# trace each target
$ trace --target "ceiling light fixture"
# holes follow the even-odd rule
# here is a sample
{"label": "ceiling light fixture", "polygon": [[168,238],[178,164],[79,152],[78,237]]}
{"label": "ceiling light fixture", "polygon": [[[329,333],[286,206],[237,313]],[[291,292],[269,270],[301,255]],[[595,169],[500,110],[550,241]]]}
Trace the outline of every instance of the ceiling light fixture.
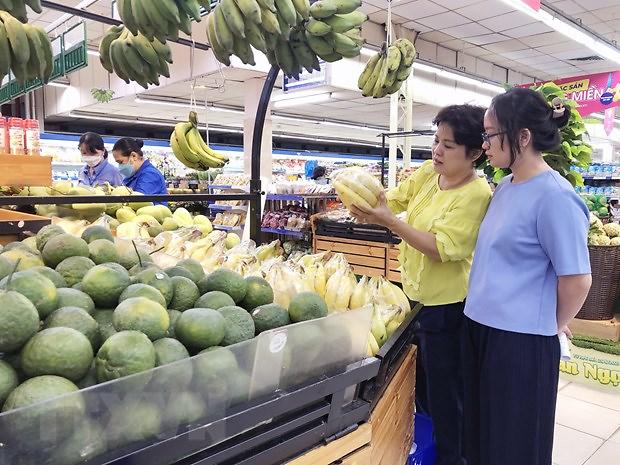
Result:
{"label": "ceiling light fixture", "polygon": [[152,99],[148,99],[137,97],[134,100],[134,102],[144,104],[151,104],[167,106],[172,106],[182,108],[194,108],[205,109],[218,112],[224,112],[238,114],[244,114],[244,110],[239,109],[216,106],[212,105],[205,107],[202,105],[193,106],[188,102],[178,102],[167,100]]}
{"label": "ceiling light fixture", "polygon": [[326,120],[319,121],[319,125],[347,128],[351,129],[358,130],[370,131],[376,133],[386,132],[387,130],[386,128],[372,127],[364,125],[358,125],[346,123],[337,122]]}
{"label": "ceiling light fixture", "polygon": [[546,5],[542,6],[538,11],[526,5],[522,0],[501,0],[515,9],[524,13],[532,18],[545,24],[552,29],[572,40],[588,48],[603,57],[620,64],[620,50],[594,34],[588,31],[559,12]]}
{"label": "ceiling light fixture", "polygon": [[303,97],[320,95],[329,91],[321,87],[311,89],[303,90],[297,90],[290,92],[286,92],[282,91],[276,95],[272,95],[271,102],[274,102],[286,100]]}
{"label": "ceiling light fixture", "polygon": [[65,88],[67,88],[71,87],[69,83],[54,81],[50,82],[49,82],[45,85],[49,86]]}
{"label": "ceiling light fixture", "polygon": [[434,74],[441,77],[477,87],[497,94],[505,92],[505,89],[501,85],[490,82],[477,79],[442,68],[432,66],[428,64],[415,61],[412,66],[414,69]]}
{"label": "ceiling light fixture", "polygon": [[280,100],[273,103],[273,108],[286,108],[290,107],[323,102],[329,101],[331,98],[331,92],[326,93],[311,95],[304,97],[297,97],[291,98],[284,100]]}

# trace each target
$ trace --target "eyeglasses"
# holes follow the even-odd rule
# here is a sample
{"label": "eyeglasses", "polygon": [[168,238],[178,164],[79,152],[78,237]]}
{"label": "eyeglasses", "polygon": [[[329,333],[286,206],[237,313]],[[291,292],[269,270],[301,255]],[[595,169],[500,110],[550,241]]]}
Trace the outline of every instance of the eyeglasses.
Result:
{"label": "eyeglasses", "polygon": [[483,132],[481,135],[484,144],[485,143],[489,143],[490,145],[490,139],[496,136],[505,134],[507,132],[503,131],[502,131],[494,133],[490,134]]}

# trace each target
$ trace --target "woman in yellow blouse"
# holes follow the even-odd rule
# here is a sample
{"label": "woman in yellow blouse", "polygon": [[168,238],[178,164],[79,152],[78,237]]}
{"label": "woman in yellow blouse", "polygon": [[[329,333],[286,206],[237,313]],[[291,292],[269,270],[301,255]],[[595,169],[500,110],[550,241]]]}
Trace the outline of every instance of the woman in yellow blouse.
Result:
{"label": "woman in yellow blouse", "polygon": [[[418,408],[431,416],[433,421],[437,451],[437,465],[466,465],[462,451],[462,379],[460,367],[460,332],[472,258],[479,228],[491,198],[491,190],[486,180],[477,176],[476,169],[485,160],[482,146],[484,108],[468,105],[454,105],[442,109],[432,122],[437,128],[432,149],[432,160],[427,161],[404,182],[381,197],[379,205],[373,209],[352,207],[351,212],[362,222],[383,225],[402,238],[399,258],[404,291],[410,299],[424,305],[417,317],[418,358],[416,395]],[[406,221],[401,221],[395,215],[406,211]]]}

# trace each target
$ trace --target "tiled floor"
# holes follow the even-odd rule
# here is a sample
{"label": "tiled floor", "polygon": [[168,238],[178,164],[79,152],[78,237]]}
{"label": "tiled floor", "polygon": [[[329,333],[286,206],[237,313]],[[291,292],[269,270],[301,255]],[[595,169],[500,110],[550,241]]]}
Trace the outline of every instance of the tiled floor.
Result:
{"label": "tiled floor", "polygon": [[620,393],[594,389],[578,383],[570,383],[560,380],[556,417],[556,427],[553,460],[554,465],[613,465],[620,464]]}

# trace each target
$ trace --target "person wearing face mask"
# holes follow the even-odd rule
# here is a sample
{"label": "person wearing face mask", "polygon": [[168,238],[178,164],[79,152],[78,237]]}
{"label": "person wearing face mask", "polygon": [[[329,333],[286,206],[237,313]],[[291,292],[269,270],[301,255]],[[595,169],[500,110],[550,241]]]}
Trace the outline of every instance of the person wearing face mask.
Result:
{"label": "person wearing face mask", "polygon": [[164,177],[161,172],[146,159],[144,157],[142,149],[143,145],[143,141],[139,139],[127,138],[122,138],[117,141],[113,148],[113,154],[115,159],[119,166],[119,170],[124,178],[123,184],[135,191],[147,195],[164,195],[168,193]]}
{"label": "person wearing face mask", "polygon": [[[437,465],[466,465],[462,452],[463,420],[462,409],[463,393],[460,352],[460,334],[472,256],[479,227],[491,197],[491,190],[486,180],[478,176],[476,169],[485,160],[482,139],[484,108],[470,105],[455,105],[441,109],[433,121],[437,128],[432,149],[432,160],[427,161],[400,185],[380,196],[379,203],[373,210],[352,205],[351,212],[360,222],[383,225],[402,238],[399,257],[403,289],[409,298],[424,305],[416,317],[416,343],[418,347],[417,361],[416,400],[417,410],[430,415],[432,419],[437,450]],[[406,211],[406,220],[400,220],[394,215]]]}
{"label": "person wearing face mask", "polygon": [[86,164],[79,176],[79,183],[85,185],[93,187],[107,183],[113,186],[123,185],[123,178],[116,167],[113,166],[107,161],[108,153],[104,145],[103,139],[96,133],[89,132],[82,135],[79,141],[79,149],[82,155],[82,161]]}

